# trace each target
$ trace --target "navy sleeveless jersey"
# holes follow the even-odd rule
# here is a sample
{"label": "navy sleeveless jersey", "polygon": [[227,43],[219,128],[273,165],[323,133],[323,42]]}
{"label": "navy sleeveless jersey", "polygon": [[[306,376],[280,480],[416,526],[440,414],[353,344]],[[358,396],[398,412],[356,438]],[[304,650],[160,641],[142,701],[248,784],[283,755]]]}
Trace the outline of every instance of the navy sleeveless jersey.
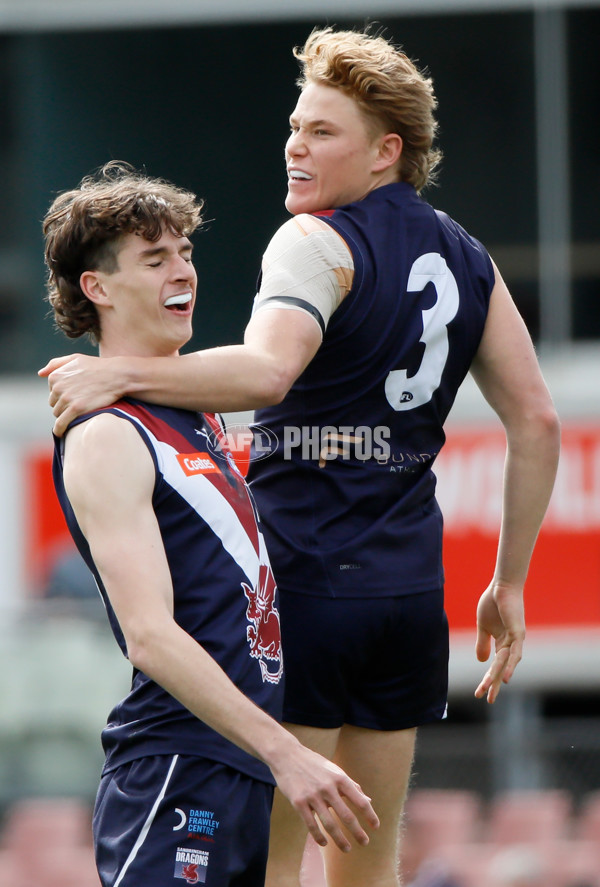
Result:
{"label": "navy sleeveless jersey", "polygon": [[248,477],[258,503],[278,586],[288,591],[331,596],[389,596],[434,589],[442,585],[442,519],[435,497],[433,463],[444,442],[443,424],[480,343],[494,281],[493,265],[485,249],[448,216],[432,208],[405,182],[377,188],[361,201],[318,215],[342,236],[352,252],[355,266],[353,288],[331,318],[319,351],[281,404],[257,411],[254,456]]}
{"label": "navy sleeveless jersey", "polygon": [[[280,719],[282,699],[282,659],[275,583],[250,492],[225,444],[220,424],[214,416],[151,405],[126,399],[105,410],[133,423],[151,453],[156,473],[153,503],[173,581],[175,621],[213,656],[238,688],[273,717]],[[181,753],[206,757],[227,764],[250,776],[273,783],[269,768],[204,724],[162,688],[135,668],[130,693],[113,709],[101,737],[106,754],[105,771],[145,755]],[[64,489],[62,467],[63,441],[56,439],[53,471],[56,490],[70,530],[78,548],[95,577],[104,600],[112,630],[123,653],[127,656],[126,643]],[[74,424],[90,419],[95,413],[79,418]]]}

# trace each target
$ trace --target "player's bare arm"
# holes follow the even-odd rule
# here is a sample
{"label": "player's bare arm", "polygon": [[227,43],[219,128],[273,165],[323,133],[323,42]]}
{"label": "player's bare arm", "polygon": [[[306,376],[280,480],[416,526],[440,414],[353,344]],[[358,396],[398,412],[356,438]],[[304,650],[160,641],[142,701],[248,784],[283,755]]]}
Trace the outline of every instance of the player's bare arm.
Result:
{"label": "player's bare arm", "polygon": [[321,342],[321,336],[314,322],[308,315],[279,309],[261,313],[251,319],[246,330],[244,344],[220,347],[177,357],[136,358],[130,357],[99,358],[78,354],[53,359],[39,373],[48,376],[50,389],[50,404],[57,419],[54,431],[60,436],[77,415],[106,406],[127,395],[153,402],[194,410],[215,411],[249,410],[280,401],[314,355]]}
{"label": "player's bare arm", "polygon": [[534,545],[549,502],[557,469],[560,444],[560,425],[553,403],[538,365],[531,339],[504,282],[496,269],[496,279],[483,338],[472,370],[474,377],[487,400],[503,422],[507,439],[502,522],[495,570],[492,582],[480,599],[477,617],[478,630],[476,651],[479,661],[487,661],[494,638],[495,655],[490,667],[476,691],[478,698],[486,695],[489,702],[495,701],[502,683],[508,682],[521,658],[525,631],[523,607],[523,590]]}
{"label": "player's bare arm", "polygon": [[[49,401],[56,419],[54,430],[59,437],[77,415],[109,405],[126,394],[152,402],[189,409],[220,412],[254,409],[280,402],[319,348],[328,320],[351,289],[354,263],[345,242],[321,220],[305,215],[287,221],[274,236],[263,258],[263,283],[256,299],[254,313],[246,329],[243,344],[204,350],[177,359],[117,357],[104,359],[78,354],[52,359],[38,374],[48,377],[50,392]],[[313,259],[311,274],[297,281],[298,268],[302,268],[309,256]],[[315,273],[314,256],[320,259],[320,271]]]}
{"label": "player's bare arm", "polygon": [[326,833],[344,852],[351,848],[351,839],[362,845],[369,842],[364,826],[376,827],[379,823],[367,797],[347,775],[324,758],[305,748],[287,731],[237,689],[213,658],[173,620],[173,585],[152,503],[155,473],[151,457],[132,424],[105,413],[69,430],[65,444],[64,478],[67,492],[125,637],[130,661],[188,708],[196,716],[248,752],[264,761],[271,769],[279,785],[319,843],[327,844]]}
{"label": "player's bare arm", "polygon": [[215,411],[248,410],[279,402],[315,354],[321,342],[321,336],[313,320],[306,314],[279,309],[260,313],[251,319],[246,330],[244,344],[220,347],[172,358],[99,358],[78,354],[52,360],[39,373],[49,377],[50,404],[57,419],[54,430],[59,437],[77,415],[106,406],[127,395],[153,402],[194,410]]}

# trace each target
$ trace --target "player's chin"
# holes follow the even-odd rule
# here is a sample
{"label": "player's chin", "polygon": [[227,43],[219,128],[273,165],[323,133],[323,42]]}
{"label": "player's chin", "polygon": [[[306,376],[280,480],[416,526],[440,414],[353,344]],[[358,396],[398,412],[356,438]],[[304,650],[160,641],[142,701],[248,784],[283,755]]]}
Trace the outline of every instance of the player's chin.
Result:
{"label": "player's chin", "polygon": [[303,213],[313,213],[322,208],[318,205],[318,201],[308,195],[301,195],[289,190],[285,202],[286,209],[293,215],[297,215]]}
{"label": "player's chin", "polygon": [[177,351],[189,342],[192,337],[193,333],[192,325],[189,319],[186,323],[182,317],[178,322],[174,322],[172,327],[165,336],[164,346]]}
{"label": "player's chin", "polygon": [[298,214],[303,211],[300,207],[298,209],[299,203],[297,196],[288,192],[285,202],[285,206],[288,212],[294,215]]}

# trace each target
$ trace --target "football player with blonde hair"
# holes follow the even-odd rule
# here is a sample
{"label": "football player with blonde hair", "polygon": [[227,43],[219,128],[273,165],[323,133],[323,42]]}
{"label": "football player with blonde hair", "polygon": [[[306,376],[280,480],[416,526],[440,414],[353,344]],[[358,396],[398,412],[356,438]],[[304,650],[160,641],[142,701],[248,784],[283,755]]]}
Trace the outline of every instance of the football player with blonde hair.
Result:
{"label": "football player with blonde hair", "polygon": [[[432,82],[402,51],[378,34],[327,29],[314,31],[296,55],[302,67],[299,98],[291,115],[285,153],[288,188],[286,206],[292,217],[273,236],[263,256],[262,279],[242,345],[212,349],[173,360],[105,360],[102,373],[85,357],[58,358],[46,366],[58,431],[82,408],[101,405],[125,393],[199,409],[258,409],[255,418],[279,443],[270,457],[252,462],[248,477],[255,492],[280,593],[282,637],[286,666],[284,718],[291,733],[347,770],[372,798],[382,824],[369,843],[349,856],[324,847],[328,887],[398,887],[398,830],[410,775],[417,728],[445,717],[449,636],[443,601],[442,518],[435,496],[434,462],[445,441],[444,424],[463,379],[470,371],[506,429],[507,446],[502,519],[494,572],[476,607],[478,660],[491,662],[475,693],[493,703],[521,659],[525,634],[523,593],[531,555],[553,486],[559,452],[559,423],[527,330],[499,272],[484,246],[420,195],[439,165]],[[297,887],[307,832],[281,795],[275,799],[266,885],[270,887]]]}

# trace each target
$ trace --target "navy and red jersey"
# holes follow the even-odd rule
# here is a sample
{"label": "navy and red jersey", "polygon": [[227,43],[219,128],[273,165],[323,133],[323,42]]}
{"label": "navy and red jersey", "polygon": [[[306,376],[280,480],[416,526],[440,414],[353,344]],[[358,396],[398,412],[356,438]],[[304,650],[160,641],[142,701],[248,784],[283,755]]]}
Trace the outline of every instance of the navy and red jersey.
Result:
{"label": "navy and red jersey", "polygon": [[445,214],[435,210],[406,182],[376,188],[365,199],[318,215],[342,236],[353,255],[355,270],[352,290],[331,317],[320,350],[280,404],[256,411],[255,424],[266,427],[273,454],[255,453],[248,477],[257,501],[278,586],[285,590],[325,596],[385,596],[415,593],[440,587],[443,582],[442,555],[442,518],[435,497],[434,461],[445,440],[443,425],[480,344],[495,278],[492,262],[482,245]]}
{"label": "navy and red jersey", "polygon": [[[275,718],[281,717],[282,663],[276,588],[250,492],[224,442],[221,425],[214,416],[147,404],[125,398],[105,410],[132,423],[147,446],[155,466],[156,478],[152,502],[161,533],[173,583],[174,620],[217,661],[235,685],[249,698]],[[253,777],[273,783],[269,768],[204,724],[161,687],[135,668],[130,692],[111,712],[102,739],[106,755],[105,772],[131,760],[149,755],[174,754],[197,755],[219,761]],[[127,655],[125,640],[86,541],[79,527],[65,491],[63,481],[63,441],[56,439],[53,472],[57,493],[75,543],[95,577],[105,604],[112,630],[123,653]],[[73,425],[91,419],[95,413],[78,418]]]}

